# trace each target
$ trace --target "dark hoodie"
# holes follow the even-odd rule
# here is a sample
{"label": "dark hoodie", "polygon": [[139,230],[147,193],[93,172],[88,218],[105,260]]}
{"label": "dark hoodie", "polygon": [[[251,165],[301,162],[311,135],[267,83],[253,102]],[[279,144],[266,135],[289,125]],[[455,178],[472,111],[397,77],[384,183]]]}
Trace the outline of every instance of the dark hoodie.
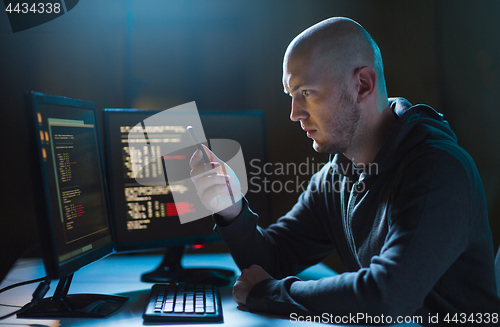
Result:
{"label": "dark hoodie", "polygon": [[[404,98],[390,99],[391,107],[398,120],[371,166],[359,169],[342,155],[337,155],[312,178],[306,191],[302,193],[296,205],[283,217],[265,230],[257,226],[258,217],[245,204],[241,215],[228,226],[218,223],[216,230],[226,242],[238,266],[243,269],[253,264],[259,264],[276,279],[262,281],[253,288],[246,300],[249,310],[281,314],[314,315],[356,324],[370,324],[374,322],[396,323],[398,318],[412,316],[423,319],[417,322],[427,326],[447,326],[456,322],[466,325],[499,325],[500,300],[496,293],[494,270],[494,254],[483,188],[476,166],[470,156],[457,145],[456,137],[440,113],[425,105],[412,106]],[[318,263],[335,250],[339,253],[347,272],[315,281],[301,281],[295,277],[287,277],[295,274],[302,268]],[[352,319],[364,315],[373,319]]]}

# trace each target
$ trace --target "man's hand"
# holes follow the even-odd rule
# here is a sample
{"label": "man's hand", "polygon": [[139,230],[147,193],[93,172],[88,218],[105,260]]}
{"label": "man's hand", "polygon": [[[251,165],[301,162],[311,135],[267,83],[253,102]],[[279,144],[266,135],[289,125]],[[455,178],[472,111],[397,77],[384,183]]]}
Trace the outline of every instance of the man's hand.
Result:
{"label": "man's hand", "polygon": [[248,294],[256,284],[264,280],[268,279],[272,279],[272,276],[267,273],[261,266],[257,265],[253,265],[248,268],[243,270],[241,274],[237,279],[233,287],[233,297],[237,304],[242,306],[246,306],[246,298]]}
{"label": "man's hand", "polygon": [[[222,216],[228,223],[240,214],[242,208],[241,197],[241,187],[238,179],[232,169],[207,148],[203,144],[203,147],[211,162],[209,163],[203,163],[202,158],[202,154],[200,150],[196,151],[191,158],[190,162],[191,172],[191,178],[197,190],[198,195],[205,207],[209,210],[217,213]],[[233,197],[233,201],[229,193],[228,182],[231,187]]]}

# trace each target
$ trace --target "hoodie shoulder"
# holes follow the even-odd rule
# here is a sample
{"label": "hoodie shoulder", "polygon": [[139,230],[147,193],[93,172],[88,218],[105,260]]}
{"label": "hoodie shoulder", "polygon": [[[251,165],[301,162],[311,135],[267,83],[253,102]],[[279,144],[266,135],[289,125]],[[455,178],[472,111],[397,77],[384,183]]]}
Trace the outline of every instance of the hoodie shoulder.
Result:
{"label": "hoodie shoulder", "polygon": [[393,112],[397,117],[397,122],[393,127],[385,143],[377,155],[375,159],[383,170],[390,167],[398,164],[402,159],[416,148],[428,142],[436,143],[444,143],[457,145],[457,141],[456,136],[443,116],[443,115],[427,105],[420,104],[412,106],[405,98],[389,98],[390,105]]}

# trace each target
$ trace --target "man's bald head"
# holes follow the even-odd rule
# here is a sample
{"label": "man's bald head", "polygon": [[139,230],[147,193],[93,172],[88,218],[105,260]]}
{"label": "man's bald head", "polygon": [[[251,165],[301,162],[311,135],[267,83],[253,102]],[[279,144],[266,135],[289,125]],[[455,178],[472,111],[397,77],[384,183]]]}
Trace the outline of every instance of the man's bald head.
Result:
{"label": "man's bald head", "polygon": [[345,84],[347,80],[356,69],[361,67],[368,66],[374,70],[377,76],[377,82],[380,94],[386,97],[386,91],[382,60],[379,48],[375,42],[365,29],[356,22],[347,18],[338,17],[325,20],[307,29],[297,36],[290,44],[286,50],[284,64],[284,70],[290,60],[298,59],[316,61],[321,61],[324,68],[341,85]]}

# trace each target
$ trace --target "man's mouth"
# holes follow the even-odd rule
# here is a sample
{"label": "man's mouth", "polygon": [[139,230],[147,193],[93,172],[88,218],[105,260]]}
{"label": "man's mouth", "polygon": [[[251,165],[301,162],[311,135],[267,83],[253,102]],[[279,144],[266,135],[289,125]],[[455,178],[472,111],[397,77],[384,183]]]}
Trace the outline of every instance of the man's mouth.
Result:
{"label": "man's mouth", "polygon": [[307,137],[312,138],[313,136],[316,132],[316,130],[314,129],[307,128],[303,128],[303,130],[307,133]]}

